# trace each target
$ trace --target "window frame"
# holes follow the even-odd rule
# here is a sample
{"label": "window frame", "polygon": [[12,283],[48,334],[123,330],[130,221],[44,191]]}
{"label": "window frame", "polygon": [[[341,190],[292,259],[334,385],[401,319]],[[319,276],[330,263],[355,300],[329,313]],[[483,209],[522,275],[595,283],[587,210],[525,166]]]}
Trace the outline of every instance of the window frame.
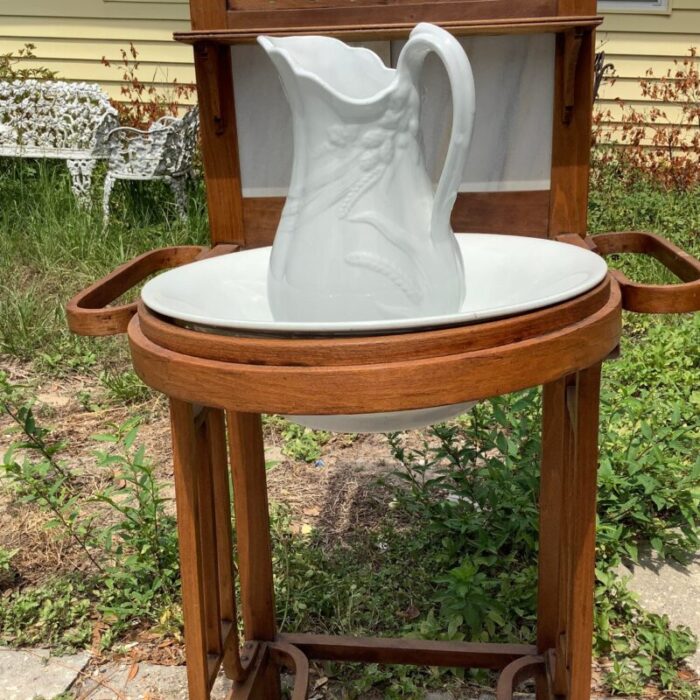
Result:
{"label": "window frame", "polygon": [[598,0],[597,5],[598,11],[603,14],[639,14],[670,15],[672,12],[672,4],[673,0]]}

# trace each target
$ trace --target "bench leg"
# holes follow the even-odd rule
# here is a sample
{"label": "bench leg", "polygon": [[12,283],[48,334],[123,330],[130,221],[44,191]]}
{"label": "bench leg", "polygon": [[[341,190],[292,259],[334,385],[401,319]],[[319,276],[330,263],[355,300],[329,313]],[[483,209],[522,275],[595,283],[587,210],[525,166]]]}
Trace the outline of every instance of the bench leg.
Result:
{"label": "bench leg", "polygon": [[103,200],[102,204],[103,212],[103,225],[105,228],[108,224],[109,218],[109,210],[111,194],[115,183],[115,177],[110,173],[108,173],[105,178],[103,189]]}
{"label": "bench leg", "polygon": [[179,215],[182,220],[187,219],[187,199],[186,176],[180,176],[176,177],[167,177],[166,180],[173,192],[176,206]]}
{"label": "bench leg", "polygon": [[92,176],[96,163],[95,159],[68,159],[66,162],[72,181],[71,188],[80,206],[90,209],[90,192],[92,181]]}

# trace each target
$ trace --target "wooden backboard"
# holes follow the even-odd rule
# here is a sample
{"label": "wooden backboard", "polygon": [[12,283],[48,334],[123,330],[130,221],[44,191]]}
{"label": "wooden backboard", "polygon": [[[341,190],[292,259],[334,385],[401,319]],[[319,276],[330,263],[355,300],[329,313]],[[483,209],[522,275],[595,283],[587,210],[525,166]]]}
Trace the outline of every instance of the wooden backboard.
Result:
{"label": "wooden backboard", "polygon": [[[270,61],[254,43],[257,34],[325,34],[370,45],[391,65],[412,27],[419,21],[432,21],[451,31],[464,45],[474,70],[477,90],[477,118],[468,162],[452,217],[455,231],[501,232],[545,237],[586,231],[595,26],[602,20],[595,15],[595,0],[443,0],[432,2],[401,0],[190,0],[193,31],[176,35],[176,39],[193,44],[202,123],[201,132],[212,242],[262,246],[272,242],[284,199],[292,154],[290,115]],[[438,66],[426,66],[427,94],[423,134],[428,162],[439,160],[441,119],[430,107],[449,99]]]}

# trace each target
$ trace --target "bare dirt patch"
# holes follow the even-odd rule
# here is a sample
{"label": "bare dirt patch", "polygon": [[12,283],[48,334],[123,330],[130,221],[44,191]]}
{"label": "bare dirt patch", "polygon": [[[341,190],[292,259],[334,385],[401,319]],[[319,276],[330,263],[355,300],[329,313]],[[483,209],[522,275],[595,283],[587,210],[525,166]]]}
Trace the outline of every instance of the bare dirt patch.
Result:
{"label": "bare dirt patch", "polygon": [[[3,357],[2,366],[12,383],[29,387],[28,394],[36,397],[34,410],[41,425],[51,429],[51,441],[63,443],[58,459],[69,463],[73,472],[79,474],[81,492],[88,497],[115,477],[98,465],[94,452],[98,449],[105,449],[106,445],[92,439],[95,434],[111,432],[136,412],[144,417],[144,422],[139,437],[165,480],[172,475],[170,460],[169,423],[163,398],[156,397],[141,405],[125,406],[110,400],[94,376],[73,374],[58,378],[46,378],[35,372],[30,365]],[[50,516],[33,505],[22,503],[14,490],[0,482],[0,547],[17,551],[12,564],[22,584],[36,584],[57,574],[84,568],[86,564],[85,557],[71,542],[60,537],[56,530],[45,529]],[[0,416],[0,454],[4,453],[18,438],[15,423],[3,412]],[[89,406],[80,398],[86,395],[92,397]]]}
{"label": "bare dirt patch", "polygon": [[378,478],[388,476],[397,467],[389,452],[385,437],[375,435],[360,435],[351,440],[344,436],[333,437],[324,447],[322,458],[316,463],[307,463],[284,459],[268,472],[268,486],[271,500],[283,503],[290,509],[294,529],[298,531],[311,527],[318,529],[327,540],[341,540],[346,533],[373,524],[385,508],[390,499],[385,489],[376,487]]}
{"label": "bare dirt patch", "polygon": [[[309,464],[288,458],[281,452],[282,438],[276,431],[267,429],[266,434],[266,457],[274,466],[267,472],[270,502],[284,504],[288,510],[293,531],[302,532],[314,528],[329,546],[342,541],[348,533],[378,524],[386,513],[390,498],[387,490],[378,485],[378,478],[388,478],[395,467],[385,437],[375,435],[333,436],[323,447],[321,460]],[[12,383],[28,385],[28,395],[37,397],[34,409],[39,423],[51,429],[51,439],[64,443],[58,458],[68,463],[79,476],[80,491],[87,498],[115,478],[115,474],[97,463],[94,451],[110,449],[110,444],[94,442],[94,434],[113,432],[113,428],[137,413],[142,419],[137,442],[144,445],[169,498],[168,510],[174,513],[174,495],[167,400],[157,394],[144,403],[126,406],[108,396],[96,376],[73,374],[58,378],[41,377],[30,365],[12,360],[2,364]],[[84,553],[56,530],[45,528],[50,516],[34,505],[21,502],[13,488],[0,482],[0,547],[18,552],[12,563],[16,574],[14,587],[40,584],[56,575],[90,568]],[[170,664],[183,663],[183,650],[179,641],[145,630],[138,630],[126,643],[130,660]],[[18,438],[11,419],[5,414],[0,416],[0,455]]]}

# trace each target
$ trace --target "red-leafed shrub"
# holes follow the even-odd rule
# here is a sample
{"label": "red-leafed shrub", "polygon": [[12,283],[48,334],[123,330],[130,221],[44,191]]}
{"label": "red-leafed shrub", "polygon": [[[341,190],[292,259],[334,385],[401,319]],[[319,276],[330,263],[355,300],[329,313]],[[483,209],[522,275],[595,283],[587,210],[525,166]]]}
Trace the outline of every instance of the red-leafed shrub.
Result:
{"label": "red-leafed shrub", "polygon": [[[121,88],[122,99],[112,101],[119,114],[120,122],[124,125],[142,129],[164,116],[177,116],[180,105],[189,101],[196,92],[196,86],[191,83],[179,83],[176,79],[168,80],[159,67],[149,82],[144,82],[138,74],[141,63],[138,59],[138,52],[133,43],[130,43],[128,51],[121,48],[121,60],[113,64],[104,55],[100,61],[107,67],[115,66],[121,71],[124,84]],[[167,84],[164,89],[161,84]]]}
{"label": "red-leafed shrub", "polygon": [[[695,48],[691,48],[686,59],[674,61],[675,66],[660,78],[655,78],[652,68],[646,71],[646,78],[640,81],[641,93],[652,104],[641,110],[618,99],[621,113],[616,123],[610,109],[594,111],[593,143],[594,147],[594,163],[605,165],[610,163],[622,165],[632,174],[647,174],[664,187],[686,191],[700,185],[700,69]],[[677,115],[669,114],[669,106],[679,107]]]}

